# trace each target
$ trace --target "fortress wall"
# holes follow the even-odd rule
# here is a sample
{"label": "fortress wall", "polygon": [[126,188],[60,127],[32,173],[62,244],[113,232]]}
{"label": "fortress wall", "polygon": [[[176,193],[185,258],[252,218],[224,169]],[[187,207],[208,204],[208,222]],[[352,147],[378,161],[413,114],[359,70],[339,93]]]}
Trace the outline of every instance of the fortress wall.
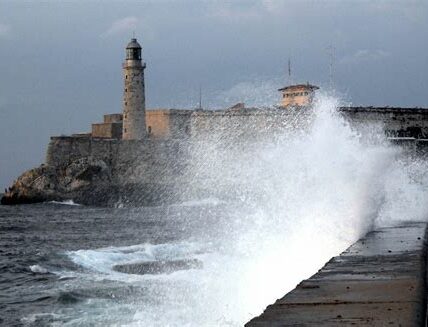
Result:
{"label": "fortress wall", "polygon": [[109,140],[95,139],[91,139],[91,150],[89,154],[94,160],[101,160],[111,165],[113,163],[118,151],[118,147],[119,141],[117,140]]}
{"label": "fortress wall", "polygon": [[243,110],[238,112],[229,111],[208,112],[197,112],[191,116],[191,138],[197,140],[221,140],[227,137],[228,141],[235,142],[248,138],[246,137],[252,138],[256,135],[260,135],[266,128],[268,122],[268,118],[272,115],[268,112],[258,113],[251,111]]}
{"label": "fortress wall", "polygon": [[383,127],[387,135],[391,136],[425,138],[428,138],[428,110],[424,109],[388,108],[362,108],[357,107],[353,108],[340,108],[345,118],[355,127],[366,127],[369,125],[379,125]]}
{"label": "fortress wall", "polygon": [[188,156],[188,142],[181,140],[150,140],[141,141],[130,141],[120,142],[118,148],[118,153],[114,167],[122,173],[117,176],[120,182],[126,183],[127,182],[152,183],[161,184],[172,184],[177,183],[183,175]]}
{"label": "fortress wall", "polygon": [[[226,136],[232,142],[238,142],[244,140],[252,140],[267,136],[271,136],[276,133],[297,128],[301,128],[311,121],[308,117],[311,112],[311,107],[291,107],[284,109],[254,109],[250,108],[235,110],[203,111],[195,111],[191,117],[191,137],[195,140],[216,140]],[[365,107],[343,107],[339,109],[344,117],[350,122],[351,126],[361,130],[374,128],[385,132],[388,136],[405,137],[428,138],[428,109],[412,108],[393,108],[387,107],[383,108]]]}
{"label": "fortress wall", "polygon": [[62,167],[67,165],[71,162],[83,158],[91,157],[94,160],[102,160],[108,163],[112,163],[116,157],[119,140],[111,140],[95,139],[88,137],[65,137],[61,136],[59,137],[52,137],[47,149],[46,160],[44,164],[55,167]]}
{"label": "fortress wall", "polygon": [[103,122],[106,123],[122,122],[123,120],[123,114],[121,113],[116,113],[114,114],[107,114],[103,116]]}
{"label": "fortress wall", "polygon": [[[189,144],[201,142],[219,146],[240,147],[274,137],[276,133],[295,126],[300,126],[306,121],[305,113],[310,112],[301,108],[297,111],[292,109],[282,110],[263,110],[249,109],[222,111],[196,111],[190,115],[183,115],[183,119],[178,119],[174,133],[176,137],[162,138],[151,138],[143,140],[132,140],[98,139],[87,136],[66,136],[52,137],[47,150],[46,159],[46,164],[55,167],[63,167],[71,162],[81,158],[90,158],[94,160],[102,160],[109,166],[119,182],[131,181],[164,183],[177,183],[186,178],[186,166],[189,160],[195,160],[195,158],[189,159]],[[428,110],[408,109],[356,108],[342,108],[343,113],[353,126],[381,125],[386,131],[395,133],[399,136],[411,136],[421,138],[428,138]],[[179,133],[184,131],[190,126],[190,137],[179,137]]]}
{"label": "fortress wall", "polygon": [[306,107],[295,109],[291,108],[287,109],[247,109],[223,111],[211,111],[196,112],[192,115],[191,122],[191,135],[193,140],[220,140],[225,137],[231,142],[236,142],[260,140],[274,136],[287,130],[299,126],[299,128],[305,125],[307,115],[311,111]]}
{"label": "fortress wall", "polygon": [[91,151],[91,139],[88,137],[79,137],[61,136],[57,137],[52,137],[47,149],[45,164],[56,167],[63,166],[72,161],[82,157],[86,157],[90,155]]}
{"label": "fortress wall", "polygon": [[183,176],[187,162],[188,152],[189,146],[187,141],[183,140],[160,140],[156,139],[138,140],[121,140],[99,139],[76,137],[52,137],[48,147],[45,163],[50,166],[57,167],[64,167],[76,160],[83,158],[90,158],[95,161],[102,160],[109,166],[115,179],[120,183],[155,183],[166,184],[177,183]]}
{"label": "fortress wall", "polygon": [[151,138],[175,138],[184,139],[189,137],[191,128],[191,122],[190,118],[193,111],[191,110],[163,109],[153,109],[146,111],[146,125],[148,133]]}
{"label": "fortress wall", "polygon": [[170,116],[168,110],[146,110],[146,128],[148,133],[150,137],[155,138],[161,138],[168,137],[170,133],[169,124],[170,126]]}
{"label": "fortress wall", "polygon": [[123,126],[122,122],[103,122],[105,123],[100,123],[92,124],[92,132],[91,134],[93,138],[106,138],[121,139],[122,137],[122,132]]}
{"label": "fortress wall", "polygon": [[191,133],[191,116],[192,112],[188,110],[173,110],[172,115],[170,122],[170,136],[173,138],[186,139],[190,137]]}

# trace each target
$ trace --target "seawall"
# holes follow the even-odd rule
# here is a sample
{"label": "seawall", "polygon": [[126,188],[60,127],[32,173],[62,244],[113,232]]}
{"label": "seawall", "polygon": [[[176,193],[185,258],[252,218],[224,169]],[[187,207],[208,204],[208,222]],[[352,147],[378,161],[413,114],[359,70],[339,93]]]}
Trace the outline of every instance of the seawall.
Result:
{"label": "seawall", "polygon": [[301,282],[296,288],[266,308],[263,313],[246,324],[247,327],[266,326],[346,326],[350,325],[361,326],[425,326],[426,314],[426,253],[427,249],[426,240],[427,224],[415,222],[401,225],[397,227],[383,228],[369,233],[338,256],[331,259],[326,265],[310,278]]}

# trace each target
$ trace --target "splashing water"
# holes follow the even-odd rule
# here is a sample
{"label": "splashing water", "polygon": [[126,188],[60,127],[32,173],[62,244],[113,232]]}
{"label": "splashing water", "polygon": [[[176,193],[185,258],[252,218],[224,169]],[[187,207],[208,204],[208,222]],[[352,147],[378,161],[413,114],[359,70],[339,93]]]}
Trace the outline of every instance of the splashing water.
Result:
{"label": "splashing water", "polygon": [[[424,202],[428,180],[426,163],[422,160],[405,157],[400,149],[392,147],[381,137],[370,138],[353,129],[337,111],[338,100],[322,95],[316,102],[308,127],[304,131],[294,129],[249,147],[231,146],[229,135],[221,135],[209,141],[202,140],[194,149],[195,164],[191,173],[197,182],[219,194],[239,196],[237,202],[227,210],[227,219],[220,219],[215,227],[207,223],[206,229],[191,238],[190,243],[176,243],[111,249],[83,250],[70,253],[70,258],[79,265],[98,269],[104,278],[146,287],[144,300],[133,302],[132,316],[121,323],[133,326],[240,326],[263,311],[265,307],[290,290],[301,280],[313,274],[331,257],[338,254],[372,228],[393,224],[408,220],[426,220],[428,209]],[[164,260],[169,258],[195,258],[203,262],[203,268],[178,271],[170,274],[131,276],[111,271],[113,263],[133,262],[137,260]],[[118,314],[122,309],[108,310],[112,314]],[[223,206],[223,199],[212,204]]]}

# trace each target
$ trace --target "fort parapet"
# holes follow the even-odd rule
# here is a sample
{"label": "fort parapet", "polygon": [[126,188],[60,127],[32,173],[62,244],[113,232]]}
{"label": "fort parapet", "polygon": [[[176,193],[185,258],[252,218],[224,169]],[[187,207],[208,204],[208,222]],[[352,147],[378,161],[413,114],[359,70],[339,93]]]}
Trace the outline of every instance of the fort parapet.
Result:
{"label": "fort parapet", "polygon": [[387,107],[343,107],[339,108],[346,118],[351,122],[354,127],[359,128],[369,125],[378,124],[384,131],[387,136],[396,137],[412,137],[420,139],[424,139],[428,138],[428,108],[409,108]]}
{"label": "fort parapet", "polygon": [[[246,108],[241,104],[236,109],[214,110],[151,109],[146,111],[146,126],[147,138],[166,139],[193,139],[203,137],[210,137],[220,132],[234,131],[231,134],[251,137],[265,133],[274,133],[282,129],[293,128],[297,125],[301,126],[306,116],[309,107],[289,107],[285,109],[281,107],[265,109],[257,108]],[[361,130],[375,127],[382,130],[389,137],[413,137],[419,139],[428,138],[428,109],[420,108],[374,107],[342,107],[338,109],[354,128]],[[122,114],[112,114],[104,116],[104,122],[92,125],[91,138],[122,139]]]}

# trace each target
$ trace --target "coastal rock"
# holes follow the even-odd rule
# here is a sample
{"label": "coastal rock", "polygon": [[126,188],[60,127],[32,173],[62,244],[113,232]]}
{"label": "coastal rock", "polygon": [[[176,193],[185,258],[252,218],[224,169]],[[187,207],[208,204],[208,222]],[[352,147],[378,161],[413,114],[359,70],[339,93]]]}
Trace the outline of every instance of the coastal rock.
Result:
{"label": "coastal rock", "polygon": [[106,203],[114,190],[114,185],[112,185],[111,173],[107,164],[101,160],[94,160],[89,157],[76,160],[71,162],[67,165],[60,167],[56,167],[45,165],[30,170],[21,175],[6,192],[1,199],[1,204],[11,204],[34,203],[48,201],[57,201],[72,200],[77,203],[88,204],[102,204]]}

